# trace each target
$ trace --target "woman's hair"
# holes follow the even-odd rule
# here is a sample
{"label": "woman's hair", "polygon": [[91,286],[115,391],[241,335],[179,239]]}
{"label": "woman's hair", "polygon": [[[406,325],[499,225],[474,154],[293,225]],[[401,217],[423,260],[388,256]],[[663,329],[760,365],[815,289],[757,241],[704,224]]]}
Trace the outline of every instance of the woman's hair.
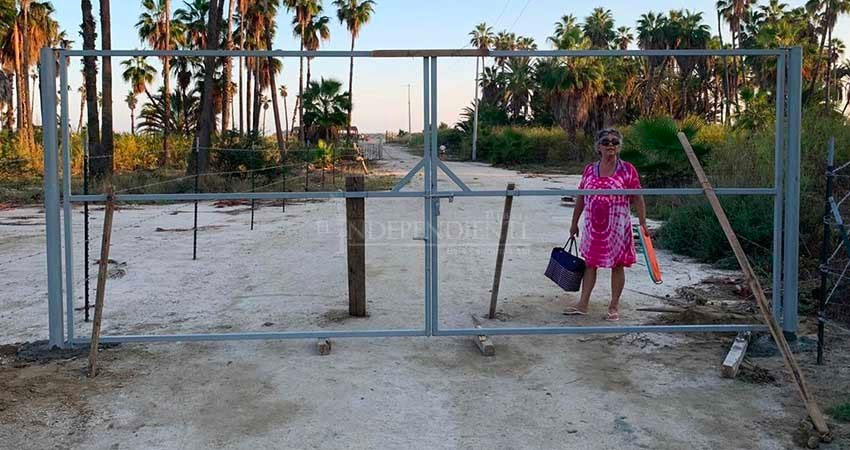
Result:
{"label": "woman's hair", "polygon": [[597,144],[605,137],[609,135],[613,135],[622,141],[622,135],[617,129],[608,127],[610,128],[604,128],[600,130],[596,133],[595,143]]}

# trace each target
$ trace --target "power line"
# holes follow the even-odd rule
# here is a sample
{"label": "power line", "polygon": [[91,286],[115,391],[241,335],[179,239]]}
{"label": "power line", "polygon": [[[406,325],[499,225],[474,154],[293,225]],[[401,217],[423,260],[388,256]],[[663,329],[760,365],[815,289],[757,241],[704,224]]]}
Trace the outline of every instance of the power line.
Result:
{"label": "power line", "polygon": [[530,4],[532,0],[527,0],[524,6],[517,17],[508,29],[510,30],[513,29],[516,24],[520,19],[523,15],[525,11]]}

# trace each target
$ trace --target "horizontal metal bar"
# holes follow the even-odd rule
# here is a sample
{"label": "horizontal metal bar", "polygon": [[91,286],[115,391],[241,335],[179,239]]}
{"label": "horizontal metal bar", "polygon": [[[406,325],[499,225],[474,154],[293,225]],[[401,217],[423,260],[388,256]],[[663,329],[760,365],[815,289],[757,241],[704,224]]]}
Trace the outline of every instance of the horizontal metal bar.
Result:
{"label": "horizontal metal bar", "polygon": [[75,57],[92,56],[132,57],[136,56],[153,57],[169,56],[174,57],[203,57],[207,56],[220,57],[230,56],[263,57],[342,57],[347,58],[352,57],[373,57],[372,51],[309,51],[287,50],[264,50],[258,51],[246,50],[133,50],[58,50],[59,56]]}
{"label": "horizontal metal bar", "polygon": [[476,49],[397,49],[354,51],[338,51],[334,50],[312,51],[286,50],[166,50],[74,50],[54,49],[60,57],[105,56],[121,57],[144,56],[154,57],[171,56],[196,57],[212,56],[287,57],[339,57],[380,58],[439,57],[473,57],[484,56],[509,58],[514,57],[577,57],[666,56],[778,56],[789,52],[784,47],[775,49],[747,49],[725,50],[704,49],[632,50],[540,50],[484,51]]}
{"label": "horizontal metal bar", "polygon": [[[206,193],[154,194],[120,194],[115,196],[116,201],[132,202],[137,201],[190,201],[235,200],[304,199],[353,198],[427,198],[425,191],[372,191],[354,192],[336,191],[334,192],[280,192]],[[688,188],[674,189],[617,189],[603,190],[573,189],[543,190],[515,190],[509,192],[514,196],[598,195],[702,195],[704,190],[697,188]],[[505,197],[509,191],[504,190],[490,191],[485,190],[477,191],[441,191],[434,197]],[[776,190],[772,188],[719,188],[714,191],[719,195],[776,195]],[[71,203],[96,202],[105,202],[106,194],[69,195]]]}
{"label": "horizontal metal bar", "polygon": [[753,324],[717,324],[713,325],[648,325],[626,326],[596,326],[574,327],[537,327],[515,328],[473,328],[451,329],[440,329],[433,334],[439,336],[493,335],[539,335],[544,334],[548,335],[565,334],[617,334],[637,332],[658,333],[721,332],[766,331],[767,327],[763,325]]}
{"label": "horizontal metal bar", "polygon": [[[236,200],[303,199],[355,198],[425,198],[425,192],[419,191],[371,191],[353,192],[337,191],[335,192],[258,192],[252,193],[248,192],[236,193],[192,193],[170,194],[123,194],[114,196],[116,201],[132,202],[139,201],[151,202],[174,201],[189,201]],[[107,199],[105,194],[91,194],[87,195],[73,195],[68,198],[74,203],[91,202],[103,202]]]}
{"label": "horizontal metal bar", "polygon": [[788,49],[779,48],[775,49],[749,49],[727,50],[701,49],[637,50],[529,50],[501,51],[493,50],[488,52],[488,56],[493,57],[556,57],[585,56],[608,57],[631,56],[776,56],[787,53]]}
{"label": "horizontal metal bar", "polygon": [[[217,341],[240,340],[271,340],[294,339],[327,338],[353,338],[404,337],[425,336],[425,330],[401,329],[397,330],[360,330],[281,332],[260,332],[226,333],[173,334],[153,335],[123,335],[101,336],[100,343],[179,342],[184,341]],[[72,344],[85,344],[90,343],[90,337],[81,337],[73,339]]]}
{"label": "horizontal metal bar", "polygon": [[[697,188],[666,188],[664,189],[611,189],[607,190],[575,189],[518,190],[509,191],[512,196],[550,196],[573,195],[696,195],[704,195],[703,189]],[[778,192],[773,188],[719,188],[714,191],[719,195],[764,195],[774,196]],[[473,190],[471,191],[440,191],[441,194],[446,194],[457,197],[504,197],[509,192],[505,190]]]}

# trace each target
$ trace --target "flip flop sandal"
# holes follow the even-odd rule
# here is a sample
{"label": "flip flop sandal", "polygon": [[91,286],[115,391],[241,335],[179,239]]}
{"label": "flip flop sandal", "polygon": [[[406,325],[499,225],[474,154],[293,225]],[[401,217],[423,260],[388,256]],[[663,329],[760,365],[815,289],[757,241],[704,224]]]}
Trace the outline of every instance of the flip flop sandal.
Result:
{"label": "flip flop sandal", "polygon": [[611,322],[618,322],[620,319],[619,313],[608,313],[605,319],[604,320]]}
{"label": "flip flop sandal", "polygon": [[563,315],[581,315],[579,316],[587,315],[587,313],[580,310],[574,307],[568,307],[563,313]]}

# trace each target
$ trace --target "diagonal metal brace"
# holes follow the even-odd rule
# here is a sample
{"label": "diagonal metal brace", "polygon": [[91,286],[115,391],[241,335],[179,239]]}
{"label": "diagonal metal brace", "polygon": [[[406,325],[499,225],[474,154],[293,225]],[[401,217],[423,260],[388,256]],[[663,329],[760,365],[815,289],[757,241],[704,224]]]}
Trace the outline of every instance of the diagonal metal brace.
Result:
{"label": "diagonal metal brace", "polygon": [[424,167],[425,161],[426,160],[422,159],[392,188],[392,192],[398,192],[411,181],[414,176]]}
{"label": "diagonal metal brace", "polygon": [[448,168],[448,167],[443,161],[438,159],[437,162],[439,168],[458,186],[461,190],[466,192],[470,192],[471,190],[452,170]]}

